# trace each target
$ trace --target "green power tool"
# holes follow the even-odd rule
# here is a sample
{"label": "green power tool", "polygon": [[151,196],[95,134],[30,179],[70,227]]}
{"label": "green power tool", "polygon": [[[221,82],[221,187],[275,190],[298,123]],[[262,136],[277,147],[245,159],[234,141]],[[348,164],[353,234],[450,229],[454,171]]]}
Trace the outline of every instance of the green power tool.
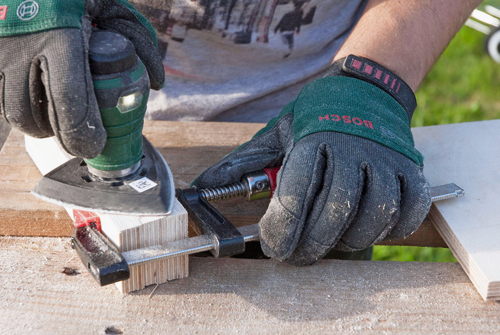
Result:
{"label": "green power tool", "polygon": [[152,215],[165,215],[171,212],[175,196],[174,182],[170,169],[161,155],[142,134],[145,112],[150,89],[150,83],[147,71],[135,52],[133,44],[123,36],[113,32],[97,30],[93,31],[89,46],[89,63],[92,74],[95,92],[103,124],[107,132],[107,141],[103,151],[98,157],[91,159],[74,158],[50,172],[42,178],[32,192],[36,196],[44,200],[69,207],[113,214]]}

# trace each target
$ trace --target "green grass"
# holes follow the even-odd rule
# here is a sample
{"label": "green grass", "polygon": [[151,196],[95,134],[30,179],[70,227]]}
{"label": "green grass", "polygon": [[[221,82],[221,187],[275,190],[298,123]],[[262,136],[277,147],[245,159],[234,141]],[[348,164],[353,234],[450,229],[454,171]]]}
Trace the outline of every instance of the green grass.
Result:
{"label": "green grass", "polygon": [[[456,36],[430,72],[416,94],[418,103],[412,122],[413,127],[496,119],[500,119],[500,64],[495,63],[484,51],[483,43],[487,36],[468,27],[464,27]],[[403,247],[374,246],[373,260],[410,261],[439,262],[457,262],[449,249],[435,248]],[[500,8],[500,1],[485,1],[489,3]]]}
{"label": "green grass", "polygon": [[403,246],[405,247],[387,246],[375,246],[373,253],[372,260],[389,261],[409,261],[432,262],[458,262],[450,250],[445,248],[415,247],[411,247]]}
{"label": "green grass", "polygon": [[416,94],[418,103],[412,122],[413,127],[441,124],[467,122],[500,118],[500,100],[498,99],[500,83],[500,65],[491,60],[483,50],[485,35],[465,26],[457,35],[435,65]]}

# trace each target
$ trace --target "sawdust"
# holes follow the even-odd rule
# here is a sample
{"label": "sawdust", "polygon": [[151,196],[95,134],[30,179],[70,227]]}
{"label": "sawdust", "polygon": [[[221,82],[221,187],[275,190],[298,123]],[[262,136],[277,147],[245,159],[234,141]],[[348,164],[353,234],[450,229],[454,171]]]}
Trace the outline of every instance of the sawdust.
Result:
{"label": "sawdust", "polygon": [[10,248],[15,249],[21,247],[24,249],[34,250],[42,252],[47,251],[55,251],[59,252],[72,250],[70,240],[70,238],[52,237],[48,238],[44,237],[24,237],[4,236],[0,236],[0,248],[3,249]]}

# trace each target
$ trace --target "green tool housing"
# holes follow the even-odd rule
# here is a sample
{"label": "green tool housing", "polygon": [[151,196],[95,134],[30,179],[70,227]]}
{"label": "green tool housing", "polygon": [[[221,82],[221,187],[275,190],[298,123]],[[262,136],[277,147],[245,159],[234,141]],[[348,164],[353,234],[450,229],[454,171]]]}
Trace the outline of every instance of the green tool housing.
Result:
{"label": "green tool housing", "polygon": [[106,171],[119,171],[133,168],[137,166],[143,156],[142,146],[142,132],[150,89],[150,82],[145,66],[137,56],[132,43],[124,37],[112,32],[95,30],[90,43],[89,60],[95,93],[99,107],[103,124],[107,132],[107,142],[101,154],[93,159],[85,159],[86,164],[93,170]]}

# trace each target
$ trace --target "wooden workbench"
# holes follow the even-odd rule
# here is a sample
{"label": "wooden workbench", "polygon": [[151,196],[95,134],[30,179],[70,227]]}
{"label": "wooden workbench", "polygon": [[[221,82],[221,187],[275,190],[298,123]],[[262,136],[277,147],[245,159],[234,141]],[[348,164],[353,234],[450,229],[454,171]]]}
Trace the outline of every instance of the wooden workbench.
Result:
{"label": "wooden workbench", "polygon": [[[272,260],[191,258],[190,277],[158,286],[152,296],[153,286],[124,297],[112,287],[98,288],[68,244],[72,230],[71,221],[63,209],[38,200],[28,194],[41,176],[23,149],[23,136],[13,130],[0,154],[0,236],[0,278],[0,333],[17,334],[91,334],[118,333],[131,334],[146,333],[234,333],[238,330],[243,333],[351,333],[487,333],[496,334],[500,332],[500,303],[484,302],[458,264],[344,261],[324,260],[312,267],[298,268]],[[195,176],[254,134],[263,125],[255,124],[221,124],[166,122],[146,122],[145,134],[164,156],[172,169],[177,187],[186,187]],[[256,222],[267,206],[267,202],[231,201],[218,205],[222,212],[238,226]],[[443,242],[428,220],[410,239],[399,241],[395,244],[443,246]],[[64,267],[76,270],[76,275],[63,274]]]}

